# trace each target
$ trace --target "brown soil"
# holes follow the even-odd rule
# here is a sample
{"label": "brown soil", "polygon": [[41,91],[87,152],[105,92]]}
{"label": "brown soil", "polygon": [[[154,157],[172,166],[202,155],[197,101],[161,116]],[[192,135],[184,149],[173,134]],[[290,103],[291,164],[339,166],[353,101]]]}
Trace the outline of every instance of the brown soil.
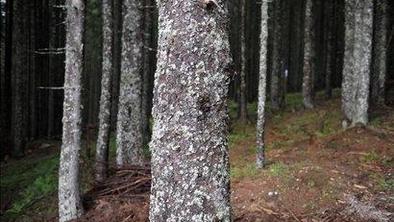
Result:
{"label": "brown soil", "polygon": [[[235,221],[303,221],[376,221],[369,215],[376,211],[382,213],[383,217],[375,220],[388,221],[393,220],[394,205],[393,172],[394,142],[394,110],[387,108],[379,114],[379,123],[374,125],[375,118],[369,127],[349,129],[345,131],[340,128],[340,115],[334,115],[339,113],[339,101],[323,102],[315,111],[295,110],[289,113],[284,113],[279,123],[272,120],[267,127],[267,156],[269,160],[265,169],[259,171],[253,167],[254,159],[254,130],[252,125],[244,126],[241,130],[245,135],[233,143],[230,150],[232,173],[232,204]],[[148,188],[145,193],[135,196],[122,193],[104,197],[94,197],[99,191],[93,191],[87,213],[80,221],[148,221]],[[361,211],[355,208],[363,209],[363,204],[371,206],[365,215],[361,215]],[[115,176],[111,181],[121,181],[124,174]],[[328,133],[321,129],[327,126],[332,128]],[[349,199],[355,199],[358,204],[351,204]],[[331,118],[333,122],[321,123]],[[300,122],[299,118],[304,118],[304,122]],[[287,127],[288,131],[283,131]]]}

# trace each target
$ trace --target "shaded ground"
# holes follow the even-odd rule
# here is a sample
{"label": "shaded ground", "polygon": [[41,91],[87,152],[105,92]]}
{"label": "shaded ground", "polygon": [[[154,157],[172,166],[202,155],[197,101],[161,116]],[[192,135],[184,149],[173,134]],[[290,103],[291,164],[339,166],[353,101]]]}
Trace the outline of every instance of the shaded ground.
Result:
{"label": "shaded ground", "polygon": [[[356,128],[343,131],[341,125],[340,100],[336,99],[321,102],[315,110],[307,111],[302,108],[299,95],[289,95],[287,100],[289,104],[284,112],[270,112],[266,138],[268,163],[265,169],[257,170],[254,166],[255,150],[255,137],[254,124],[241,125],[236,123],[232,124],[232,132],[230,136],[230,144],[232,188],[232,203],[235,221],[389,221],[393,221],[394,203],[394,110],[386,107],[373,111],[370,126],[366,128]],[[1,172],[2,179],[1,184],[1,218],[10,221],[56,221],[56,174],[57,160],[56,149],[44,148],[40,147],[40,155],[31,154],[27,159],[2,163]],[[115,174],[107,181],[107,185],[95,190],[91,190],[85,198],[85,204],[88,210],[85,216],[80,221],[147,221],[148,196],[146,184],[134,190],[115,190],[114,184],[125,179],[133,181],[139,181],[134,171]],[[91,173],[89,160],[83,159],[84,190],[88,191],[92,186],[89,182]],[[250,104],[251,120],[256,107]],[[108,195],[97,195],[106,191]],[[44,193],[41,198],[36,193]],[[52,185],[46,187],[40,183]]]}

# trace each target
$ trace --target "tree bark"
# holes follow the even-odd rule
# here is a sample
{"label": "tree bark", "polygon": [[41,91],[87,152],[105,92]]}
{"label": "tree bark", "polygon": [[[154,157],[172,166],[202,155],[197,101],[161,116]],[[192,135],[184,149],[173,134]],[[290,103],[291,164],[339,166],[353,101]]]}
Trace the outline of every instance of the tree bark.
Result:
{"label": "tree bark", "polygon": [[27,56],[28,58],[25,35],[27,30],[25,12],[26,5],[21,1],[15,1],[13,6],[14,8],[14,14],[13,19],[14,19],[12,32],[14,44],[13,43],[12,64],[12,121],[13,153],[14,156],[18,157],[24,155],[24,147],[26,143],[28,118],[27,113],[28,96],[27,92],[28,86],[27,82],[28,80]]}
{"label": "tree bark", "polygon": [[374,26],[375,26],[374,30],[373,53],[373,66],[371,78],[371,102],[375,104],[383,105],[385,102],[385,84],[387,69],[388,31],[388,20],[389,22],[388,13],[388,4],[387,0],[381,0],[375,1]]}
{"label": "tree bark", "polygon": [[224,0],[202,2],[175,0],[159,2],[159,41],[157,70],[155,77],[153,116],[154,122],[152,139],[150,146],[152,153],[152,182],[150,208],[150,221],[219,221],[226,222],[231,221],[229,182],[228,142],[227,137],[228,132],[227,97],[231,63],[228,36],[228,15]]}
{"label": "tree bark", "polygon": [[283,32],[282,25],[282,17],[283,13],[281,9],[281,0],[275,0],[273,3],[274,16],[273,21],[274,19],[273,37],[272,56],[271,79],[271,90],[270,88],[271,93],[270,95],[271,99],[271,103],[272,109],[277,110],[284,106],[284,95],[283,84],[282,61],[283,61],[282,54],[282,43],[284,36],[282,36]]}
{"label": "tree bark", "polygon": [[305,107],[310,109],[314,107],[314,90],[315,62],[314,64],[315,56],[314,37],[313,30],[314,32],[313,18],[312,9],[313,5],[312,0],[306,0],[305,11],[305,17],[304,28],[305,26],[304,35],[304,66],[303,70],[304,72],[302,89],[303,99],[303,103]]}
{"label": "tree bark", "polygon": [[262,168],[265,164],[265,144],[264,140],[265,116],[266,87],[267,67],[267,50],[268,28],[268,0],[263,0],[261,3],[261,22],[260,26],[261,30],[260,37],[260,53],[259,76],[258,99],[257,124],[256,130],[257,134],[256,133],[257,139],[257,153],[256,164],[257,168]]}
{"label": "tree bark", "polygon": [[109,143],[111,120],[111,87],[113,71],[113,62],[112,52],[113,40],[112,17],[112,5],[111,0],[102,0],[102,10],[103,26],[102,30],[103,36],[102,68],[101,91],[100,105],[99,112],[99,122],[98,135],[96,149],[96,181],[101,182],[107,177],[108,163],[108,157]]}
{"label": "tree bark", "polygon": [[241,4],[240,11],[241,9],[240,36],[240,43],[241,47],[240,58],[240,63],[241,67],[240,72],[240,86],[239,91],[240,89],[239,96],[239,119],[242,123],[247,121],[247,111],[246,80],[246,67],[247,63],[246,58],[246,40],[245,36],[246,14],[246,10],[245,6],[246,4],[246,0],[241,0]]}
{"label": "tree bark", "polygon": [[342,84],[342,107],[345,119],[344,124],[343,124],[345,128],[348,124],[348,120],[353,127],[357,124],[367,125],[368,120],[368,107],[369,85],[370,81],[369,76],[370,72],[372,41],[373,6],[373,1],[365,0],[360,1],[356,0],[345,0],[345,27],[346,25],[345,38],[344,74]]}
{"label": "tree bark", "polygon": [[67,11],[66,26],[66,51],[65,72],[64,93],[63,116],[63,132],[59,171],[59,221],[67,221],[78,218],[82,214],[83,210],[81,202],[79,187],[79,153],[81,146],[81,89],[82,59],[83,47],[82,38],[84,31],[84,1],[80,0],[66,0]]}
{"label": "tree bark", "polygon": [[123,19],[122,42],[122,63],[118,112],[117,123],[117,165],[120,167],[126,164],[142,164],[143,160],[142,151],[143,146],[142,123],[141,107],[142,95],[142,87],[141,68],[143,64],[142,58],[143,50],[143,14],[141,9],[143,5],[143,0],[125,0],[123,4]]}
{"label": "tree bark", "polygon": [[326,98],[331,98],[332,96],[332,78],[335,66],[335,58],[334,43],[335,45],[334,36],[334,31],[335,25],[336,13],[335,9],[336,3],[335,1],[325,2],[325,8],[324,10],[326,19],[325,36],[326,44],[326,54],[325,77],[325,92]]}

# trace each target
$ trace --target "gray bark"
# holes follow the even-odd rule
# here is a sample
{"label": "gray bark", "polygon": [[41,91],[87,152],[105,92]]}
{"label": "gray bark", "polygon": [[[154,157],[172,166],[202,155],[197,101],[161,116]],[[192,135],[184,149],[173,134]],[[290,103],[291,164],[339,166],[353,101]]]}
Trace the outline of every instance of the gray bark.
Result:
{"label": "gray bark", "polygon": [[387,0],[380,0],[375,2],[375,8],[374,23],[375,29],[373,47],[373,71],[371,77],[371,102],[378,104],[385,104],[385,84],[387,69],[388,31],[388,4]]}
{"label": "gray bark", "polygon": [[257,152],[256,165],[258,169],[264,167],[265,161],[265,144],[264,140],[265,120],[265,112],[266,90],[267,64],[267,51],[268,29],[268,0],[263,0],[261,3],[261,21],[260,28],[261,26],[260,41],[260,51],[259,74],[258,99],[257,124],[256,130],[257,144]]}
{"label": "gray bark", "polygon": [[246,86],[246,67],[247,63],[246,58],[246,40],[245,36],[246,14],[246,7],[245,9],[246,4],[246,0],[241,0],[241,4],[240,11],[241,9],[240,36],[240,46],[241,44],[240,61],[241,68],[240,73],[240,77],[239,108],[239,120],[244,123],[247,119],[247,115]]}
{"label": "gray bark", "polygon": [[367,0],[345,0],[345,25],[346,29],[345,34],[345,45],[344,66],[342,86],[342,108],[345,119],[344,126],[348,126],[347,121],[353,126],[359,123],[365,125],[368,121],[368,106],[370,65],[371,63],[372,34],[373,12],[373,1]]}
{"label": "gray bark", "polygon": [[[49,49],[55,49],[57,45],[56,42],[56,29],[59,21],[57,21],[56,16],[56,5],[56,1],[55,0],[51,0],[48,2],[48,6],[50,11],[50,25],[49,30],[50,28],[49,39]],[[48,94],[48,116],[47,137],[49,138],[54,135],[55,117],[54,95],[54,91],[49,89]],[[49,54],[49,66],[48,83],[50,87],[54,87],[56,73],[58,70],[56,66],[55,57],[57,55]]]}
{"label": "gray bark", "polygon": [[109,142],[111,123],[111,87],[113,71],[113,62],[112,51],[113,41],[112,18],[112,7],[111,0],[102,0],[102,8],[103,26],[102,30],[103,36],[102,68],[101,91],[100,105],[99,112],[99,122],[98,135],[96,147],[96,181],[101,182],[105,179],[107,175],[108,161],[108,156]]}
{"label": "gray bark", "polygon": [[122,54],[121,75],[117,123],[117,163],[118,167],[127,164],[141,164],[143,161],[142,150],[143,146],[142,125],[142,87],[141,68],[143,64],[142,56],[143,50],[143,29],[142,24],[143,14],[142,12],[143,0],[125,0],[123,3],[123,19],[122,42]]}
{"label": "gray bark", "polygon": [[65,73],[64,92],[63,115],[63,131],[61,152],[60,156],[59,177],[59,221],[68,221],[77,218],[82,214],[83,210],[81,202],[79,187],[79,153],[81,146],[81,88],[82,60],[83,46],[82,39],[84,28],[84,4],[82,0],[66,0],[67,13],[66,24],[66,50]]}
{"label": "gray bark", "polygon": [[336,16],[335,7],[336,2],[334,1],[332,2],[325,2],[325,9],[324,9],[326,20],[325,34],[326,46],[326,51],[325,78],[325,92],[326,98],[331,98],[332,96],[332,77],[334,72],[335,64],[335,58],[334,43],[335,45],[334,36],[335,20]]}
{"label": "gray bark", "polygon": [[158,1],[159,15],[159,41],[157,70],[155,77],[153,115],[154,122],[152,139],[150,146],[152,153],[152,183],[150,203],[150,221],[160,222],[165,221],[218,221],[227,222],[231,220],[230,195],[229,191],[228,132],[227,97],[231,63],[228,36],[228,14],[225,0],[213,1],[193,1],[173,0],[173,1]]}
{"label": "gray bark", "polygon": [[315,70],[314,65],[315,67],[314,60],[315,54],[313,44],[314,40],[313,35],[313,30],[314,30],[312,9],[313,5],[313,0],[306,0],[305,11],[305,20],[304,24],[305,28],[304,33],[304,61],[303,72],[304,70],[302,89],[303,99],[303,103],[306,108],[314,108],[314,82]]}

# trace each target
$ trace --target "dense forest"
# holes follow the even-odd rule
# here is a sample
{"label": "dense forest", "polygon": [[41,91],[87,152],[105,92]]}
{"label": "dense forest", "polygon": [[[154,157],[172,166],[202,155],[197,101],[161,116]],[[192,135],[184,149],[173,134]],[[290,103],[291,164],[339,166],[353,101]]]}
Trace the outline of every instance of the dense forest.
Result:
{"label": "dense forest", "polygon": [[0,221],[221,221],[394,221],[394,1],[383,0],[89,0],[1,0],[0,145],[1,174],[0,185]]}

